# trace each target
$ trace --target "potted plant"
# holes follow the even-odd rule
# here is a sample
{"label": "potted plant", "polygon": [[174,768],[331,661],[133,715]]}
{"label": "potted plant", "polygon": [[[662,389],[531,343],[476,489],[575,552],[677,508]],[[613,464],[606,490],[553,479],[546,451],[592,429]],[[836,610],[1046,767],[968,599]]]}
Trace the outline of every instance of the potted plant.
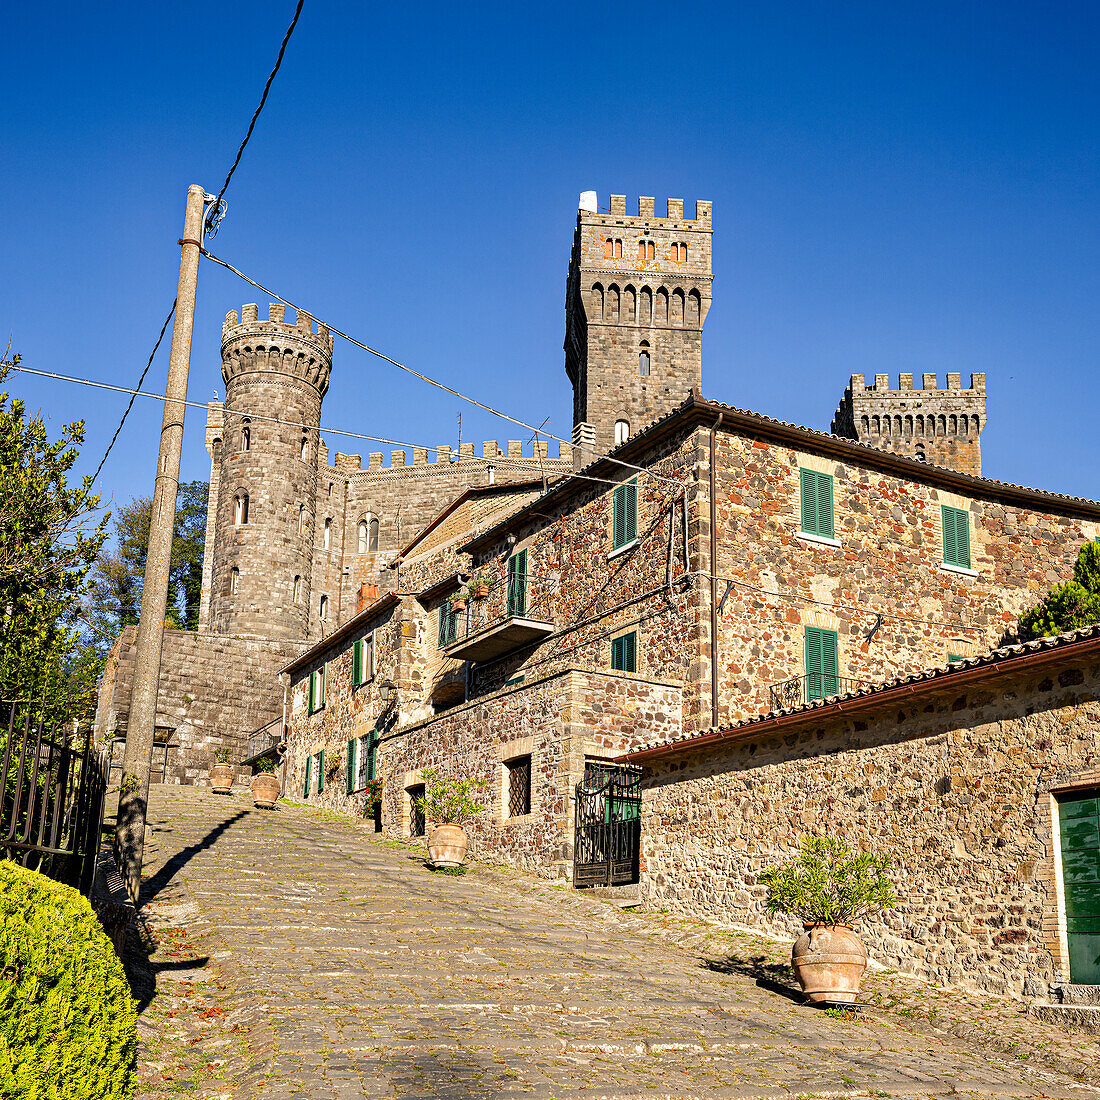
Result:
{"label": "potted plant", "polygon": [[472,579],[467,591],[470,598],[476,601],[486,599],[490,591],[490,578],[486,575],[480,575]]}
{"label": "potted plant", "polygon": [[460,614],[465,611],[467,600],[465,592],[461,592],[453,597],[450,602],[450,610],[456,614]]}
{"label": "potted plant", "polygon": [[482,811],[485,807],[473,799],[474,792],[483,790],[487,784],[484,780],[468,777],[461,779],[444,779],[439,777],[433,768],[422,771],[425,793],[416,799],[416,808],[434,825],[428,845],[430,861],[434,867],[451,868],[461,866],[465,860],[467,849],[467,837],[461,823],[469,817]]}
{"label": "potted plant", "polygon": [[878,909],[894,907],[897,899],[887,875],[889,856],[855,851],[846,841],[829,837],[807,837],[802,840],[798,856],[783,866],[762,871],[759,881],[767,887],[765,906],[770,914],[788,912],[802,920],[804,931],[792,947],[792,968],[808,1001],[851,1003],[856,999],[867,962],[866,948],[852,930],[851,924]]}
{"label": "potted plant", "polygon": [[382,832],[382,817],[381,812],[382,808],[383,786],[381,778],[376,778],[366,782],[366,800],[362,811],[364,818],[371,817],[376,832]]}
{"label": "potted plant", "polygon": [[236,772],[229,749],[223,746],[214,751],[214,762],[211,768],[210,777],[211,788],[216,793],[227,794],[231,792]]}
{"label": "potted plant", "polygon": [[275,774],[276,768],[276,761],[270,757],[266,757],[253,764],[253,774],[251,782],[251,792],[256,806],[262,808],[273,809],[277,803],[280,793],[280,782]]}

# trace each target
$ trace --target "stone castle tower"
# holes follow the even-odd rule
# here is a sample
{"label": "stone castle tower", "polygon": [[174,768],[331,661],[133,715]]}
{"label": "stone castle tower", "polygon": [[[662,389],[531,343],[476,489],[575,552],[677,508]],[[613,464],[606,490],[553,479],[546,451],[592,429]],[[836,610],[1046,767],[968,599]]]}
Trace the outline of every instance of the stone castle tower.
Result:
{"label": "stone castle tower", "polygon": [[900,374],[898,390],[890,390],[888,374],[876,374],[874,385],[868,388],[864,375],[853,375],[831,425],[830,432],[886,450],[905,454],[933,464],[981,476],[980,435],[986,420],[985,373],[972,373],[970,389],[961,389],[961,374],[947,373],[947,390],[937,390],[937,376],[931,373],[922,375],[922,388],[914,390],[912,374]]}
{"label": "stone castle tower", "polygon": [[598,211],[595,191],[582,193],[566,287],[566,370],[574,390],[573,464],[577,469],[591,461],[594,452],[606,452],[683,402],[691,389],[701,393],[701,331],[711,300],[712,266],[712,203],[699,200],[695,219],[685,219],[682,199],[668,199],[666,217],[655,217],[653,197],[639,197],[637,216],[627,216],[625,195],[610,195],[610,212]]}
{"label": "stone castle tower", "polygon": [[307,636],[315,529],[321,403],[329,382],[334,340],[323,326],[315,333],[312,317],[300,312],[294,325],[284,321],[284,306],[271,304],[268,318],[260,321],[255,303],[229,313],[223,327],[221,353],[226,395],[220,438],[216,421],[207,427],[213,467],[205,561],[211,564],[204,584],[203,628],[219,634],[255,635],[274,640],[298,640]]}

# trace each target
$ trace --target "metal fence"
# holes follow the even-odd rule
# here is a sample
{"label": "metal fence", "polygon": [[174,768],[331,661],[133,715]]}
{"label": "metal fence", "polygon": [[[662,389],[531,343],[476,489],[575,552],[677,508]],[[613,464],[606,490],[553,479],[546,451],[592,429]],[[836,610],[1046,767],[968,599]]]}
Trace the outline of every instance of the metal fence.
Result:
{"label": "metal fence", "polygon": [[63,725],[32,724],[27,717],[20,728],[12,711],[6,730],[0,730],[0,855],[81,890],[85,895],[91,892],[102,824],[108,775],[108,756],[94,749],[90,730],[81,737]]}
{"label": "metal fence", "polygon": [[850,693],[868,685],[863,681],[827,673],[809,673],[804,675],[768,685],[770,706],[772,710],[783,710],[817,700]]}

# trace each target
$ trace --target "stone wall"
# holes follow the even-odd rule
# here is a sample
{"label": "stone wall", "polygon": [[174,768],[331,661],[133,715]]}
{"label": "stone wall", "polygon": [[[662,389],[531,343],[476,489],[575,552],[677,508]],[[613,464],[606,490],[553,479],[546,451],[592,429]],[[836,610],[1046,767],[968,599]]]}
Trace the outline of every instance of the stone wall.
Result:
{"label": "stone wall", "polygon": [[906,701],[857,718],[814,716],[771,730],[766,722],[731,732],[728,740],[651,762],[643,803],[644,896],[647,904],[706,919],[753,926],[781,935],[796,933],[791,919],[767,917],[758,872],[790,858],[801,836],[832,834],[891,857],[900,906],[858,928],[873,959],[929,981],[983,989],[998,994],[1045,993],[1048,982],[1069,980],[1058,898],[1051,822],[1052,792],[1100,782],[1100,664],[1094,648],[1089,660],[1017,673],[1006,671],[987,683],[950,689],[951,674]]}
{"label": "stone wall", "polygon": [[[302,644],[216,635],[169,629],[165,631],[155,725],[157,741],[169,741],[166,782],[186,784],[205,784],[215,751],[225,747],[237,761],[246,758],[248,735],[266,724],[282,718],[283,690],[277,671],[302,651]],[[113,646],[100,688],[95,727],[96,741],[126,734],[135,658],[136,627],[128,627]]]}

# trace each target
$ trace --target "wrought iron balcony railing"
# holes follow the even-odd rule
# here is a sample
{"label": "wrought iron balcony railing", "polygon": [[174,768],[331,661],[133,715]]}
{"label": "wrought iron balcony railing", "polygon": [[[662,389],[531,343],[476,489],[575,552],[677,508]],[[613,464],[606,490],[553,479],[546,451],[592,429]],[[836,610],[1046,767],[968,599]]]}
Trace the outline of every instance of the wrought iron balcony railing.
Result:
{"label": "wrought iron balcony railing", "polygon": [[536,611],[536,602],[531,599],[529,574],[513,571],[504,580],[490,587],[487,597],[466,599],[465,607],[451,612],[453,619],[447,626],[449,637],[441,639],[449,656],[465,660],[483,661],[510,651],[551,632],[553,624],[543,621]]}
{"label": "wrought iron balcony railing", "polygon": [[866,681],[825,673],[810,673],[768,685],[771,710],[782,710],[802,705],[809,702],[841,695],[869,686]]}
{"label": "wrought iron balcony railing", "polygon": [[244,760],[249,761],[253,760],[274,748],[282,739],[283,728],[281,716],[249,734],[247,744],[247,754]]}

